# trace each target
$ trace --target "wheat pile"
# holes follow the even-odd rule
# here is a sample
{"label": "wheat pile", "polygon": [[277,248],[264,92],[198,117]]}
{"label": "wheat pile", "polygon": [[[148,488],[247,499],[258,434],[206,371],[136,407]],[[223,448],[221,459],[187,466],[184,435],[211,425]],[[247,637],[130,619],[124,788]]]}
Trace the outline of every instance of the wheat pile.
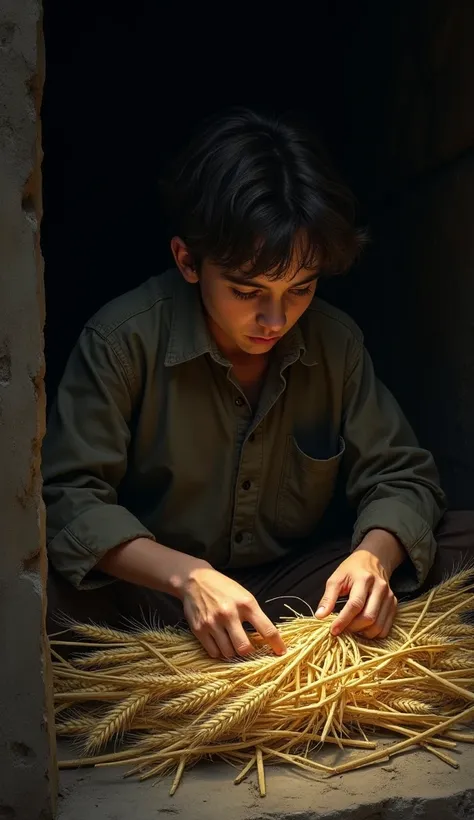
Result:
{"label": "wheat pile", "polygon": [[[119,631],[92,624],[70,623],[77,641],[52,640],[57,734],[76,737],[82,744],[80,759],[61,762],[60,767],[130,765],[128,773],[142,779],[172,773],[171,792],[175,792],[184,770],[204,758],[220,758],[239,768],[236,784],[255,768],[261,795],[265,795],[265,765],[286,762],[324,777],[375,763],[416,745],[455,767],[459,765],[450,752],[459,741],[474,742],[471,723],[474,719],[474,626],[466,615],[473,610],[474,571],[467,570],[457,574],[415,601],[401,604],[389,637],[383,640],[367,640],[347,633],[332,637],[329,630],[335,615],[321,621],[294,612],[278,626],[288,649],[283,657],[274,656],[257,635],[250,636],[256,652],[245,660],[225,661],[211,660],[194,637],[184,630],[135,628],[132,632]],[[347,761],[331,767],[317,761],[317,751],[327,743],[344,750],[363,749],[362,754],[349,753]],[[373,731],[394,733],[403,739],[379,749],[366,736]],[[79,651],[68,661],[57,652],[65,644]],[[103,753],[110,741],[123,743],[123,749]]]}

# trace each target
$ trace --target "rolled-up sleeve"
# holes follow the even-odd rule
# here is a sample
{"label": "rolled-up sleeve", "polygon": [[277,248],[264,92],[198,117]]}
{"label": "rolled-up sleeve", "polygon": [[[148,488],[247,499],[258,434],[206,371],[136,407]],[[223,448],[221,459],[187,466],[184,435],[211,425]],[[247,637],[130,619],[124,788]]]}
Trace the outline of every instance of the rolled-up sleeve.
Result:
{"label": "rolled-up sleeve", "polygon": [[48,555],[54,567],[76,587],[88,588],[108,583],[113,580],[94,568],[103,555],[114,547],[138,537],[155,538],[132,513],[118,503],[117,489],[127,469],[127,451],[130,440],[130,423],[134,403],[132,386],[123,365],[123,354],[93,328],[85,328],[70,357],[49,417],[42,455],[43,491],[46,508]]}
{"label": "rolled-up sleeve", "polygon": [[371,359],[363,344],[354,341],[345,384],[343,433],[346,445],[345,460],[348,500],[358,510],[351,547],[356,548],[371,529],[382,529],[390,532],[398,538],[410,559],[397,575],[399,591],[413,592],[425,580],[435,556],[436,544],[433,531],[445,510],[445,496],[439,484],[438,473],[431,453],[420,447],[412,430],[393,396],[375,376]]}

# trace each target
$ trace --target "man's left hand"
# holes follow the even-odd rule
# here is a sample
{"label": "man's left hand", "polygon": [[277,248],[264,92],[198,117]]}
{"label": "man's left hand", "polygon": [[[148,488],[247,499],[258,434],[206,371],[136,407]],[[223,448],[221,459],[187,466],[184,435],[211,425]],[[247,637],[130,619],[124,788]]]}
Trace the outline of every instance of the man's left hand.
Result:
{"label": "man's left hand", "polygon": [[361,543],[348,558],[344,560],[328,580],[316,614],[317,618],[324,618],[332,612],[338,599],[343,596],[350,596],[331,627],[331,634],[336,635],[346,629],[360,634],[367,638],[383,638],[387,636],[392,625],[397,609],[397,600],[390,587],[389,581],[393,572],[406,558],[405,550],[395,536],[384,530],[372,530],[365,537]]}

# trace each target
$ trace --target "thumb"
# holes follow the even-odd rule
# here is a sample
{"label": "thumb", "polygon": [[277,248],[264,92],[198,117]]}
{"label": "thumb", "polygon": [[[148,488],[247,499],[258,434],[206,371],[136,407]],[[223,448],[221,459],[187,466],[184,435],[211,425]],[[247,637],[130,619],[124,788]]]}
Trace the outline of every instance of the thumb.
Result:
{"label": "thumb", "polygon": [[320,601],[318,608],[315,614],[317,618],[324,618],[332,612],[338,599],[341,585],[341,582],[337,579],[331,578],[327,581],[324,594]]}

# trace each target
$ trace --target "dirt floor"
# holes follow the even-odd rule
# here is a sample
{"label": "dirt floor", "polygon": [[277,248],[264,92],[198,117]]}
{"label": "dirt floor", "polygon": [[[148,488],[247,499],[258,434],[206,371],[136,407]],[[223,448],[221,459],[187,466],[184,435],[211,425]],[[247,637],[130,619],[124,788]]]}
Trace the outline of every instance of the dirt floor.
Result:
{"label": "dirt floor", "polygon": [[[458,748],[448,753],[459,762],[459,769],[454,769],[426,751],[407,752],[376,766],[329,778],[314,777],[290,767],[267,767],[267,797],[259,797],[255,773],[239,786],[233,786],[234,769],[224,764],[202,764],[186,773],[174,797],[168,795],[171,780],[138,783],[135,779],[121,779],[122,768],[67,770],[61,772],[61,794],[58,820],[156,820],[161,816],[185,820],[317,820],[394,820],[400,818],[423,820],[466,820],[474,817],[474,746],[458,744]],[[340,760],[337,751],[329,750],[318,755],[318,761],[330,764]],[[62,746],[59,751],[59,758],[71,757],[70,750]],[[360,750],[350,753],[359,756]]]}

